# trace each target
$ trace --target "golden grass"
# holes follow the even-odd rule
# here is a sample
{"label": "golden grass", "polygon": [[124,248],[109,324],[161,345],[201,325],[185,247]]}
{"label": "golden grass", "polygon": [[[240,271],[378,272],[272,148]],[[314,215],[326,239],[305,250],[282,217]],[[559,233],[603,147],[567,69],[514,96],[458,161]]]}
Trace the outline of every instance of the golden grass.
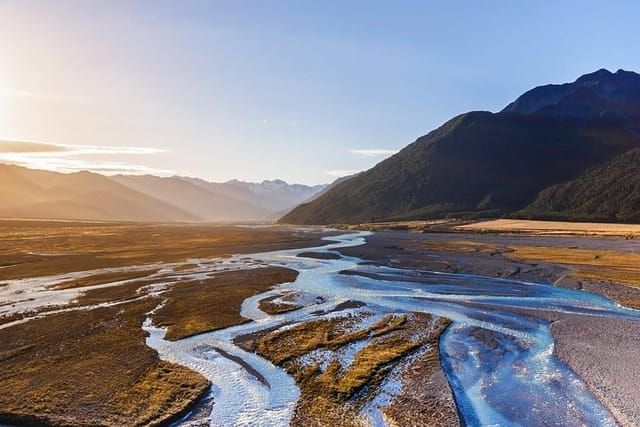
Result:
{"label": "golden grass", "polygon": [[119,306],[57,314],[0,330],[0,402],[0,420],[11,423],[28,424],[117,426],[128,425],[155,425],[163,423],[185,409],[208,389],[209,383],[198,374],[184,367],[159,360],[155,351],[145,346],[145,332],[140,328],[145,314],[159,303],[158,299],[148,298]]}
{"label": "golden grass", "polygon": [[[0,423],[31,425],[93,425],[97,426],[148,425],[164,425],[207,391],[209,384],[202,376],[186,368],[159,360],[156,352],[145,345],[145,333],[141,328],[144,315],[158,306],[162,300],[158,297],[147,297],[141,289],[153,283],[144,277],[156,271],[158,262],[185,262],[185,269],[194,265],[186,260],[312,245],[318,242],[316,238],[298,237],[285,230],[255,230],[228,226],[53,222],[49,221],[0,221],[0,281],[11,279],[133,265],[148,265],[145,271],[102,274],[63,283],[60,287],[92,286],[125,279],[134,281],[123,285],[92,288],[64,307],[76,310],[46,316],[0,330]],[[170,339],[247,321],[239,315],[241,301],[245,298],[268,289],[275,284],[293,280],[297,273],[284,269],[265,268],[248,272],[224,273],[202,283],[180,282],[167,292],[168,301],[164,311],[158,314],[170,328]],[[35,313],[20,313],[0,319],[3,324]],[[122,304],[110,307],[88,307],[95,304],[118,301]],[[61,308],[49,306],[38,313]]]}
{"label": "golden grass", "polygon": [[265,267],[256,269],[222,272],[209,279],[174,284],[163,296],[167,298],[166,302],[153,316],[154,324],[168,327],[165,338],[169,340],[176,340],[189,336],[235,325],[250,321],[240,315],[241,304],[247,298],[266,291],[278,284],[294,281],[297,276],[297,272],[288,269],[276,267]]}
{"label": "golden grass", "polygon": [[115,282],[136,279],[146,277],[159,271],[158,269],[149,269],[151,270],[137,271],[129,271],[117,272],[98,274],[78,279],[74,279],[57,284],[50,289],[57,289],[55,290],[94,286]]}
{"label": "golden grass", "polygon": [[260,300],[258,308],[265,313],[272,315],[280,314],[296,310],[303,307],[301,305],[285,302],[274,302],[275,299],[281,298],[280,294]]}
{"label": "golden grass", "polygon": [[[443,319],[430,335],[432,318],[428,315],[412,313],[409,320],[406,315],[389,315],[368,327],[352,330],[362,318],[351,316],[317,320],[297,325],[285,330],[271,332],[258,339],[256,347],[259,354],[286,369],[297,380],[301,393],[292,422],[293,426],[326,426],[330,425],[353,426],[362,424],[357,416],[359,409],[374,395],[385,375],[405,357],[424,345],[436,341],[447,323]],[[318,364],[303,365],[298,358],[316,349],[336,351],[346,345],[360,340],[368,340],[368,344],[358,352],[350,365],[342,366],[338,358],[334,356],[323,371]]]}
{"label": "golden grass", "polygon": [[296,236],[290,232],[274,229],[252,229],[240,227],[207,225],[171,224],[75,223],[71,222],[17,221],[0,221],[0,267],[0,280],[15,279],[90,270],[101,268],[140,265],[162,262],[181,262],[191,259],[221,257],[236,253],[246,253],[309,246],[319,242],[317,238]]}
{"label": "golden grass", "polygon": [[338,375],[338,370],[327,369],[323,374],[319,376],[319,381],[324,381],[338,393],[343,395],[350,396],[370,382],[376,373],[385,366],[408,353],[418,348],[422,345],[422,341],[407,341],[406,337],[398,335],[393,335],[374,341],[369,345],[357,353],[353,364],[340,375]]}
{"label": "golden grass", "polygon": [[358,317],[339,317],[312,321],[296,325],[289,329],[269,334],[257,341],[257,352],[263,355],[275,364],[280,365],[294,358],[298,357],[318,348],[324,348],[335,350],[348,343],[364,339],[373,336],[378,336],[399,328],[403,325],[406,319],[402,316],[388,315],[367,328],[359,329],[352,332],[345,332],[359,321]]}
{"label": "golden grass", "polygon": [[519,246],[509,246],[514,251],[503,253],[508,257],[524,260],[537,261],[573,266],[577,269],[572,275],[578,278],[593,280],[609,281],[626,285],[640,289],[640,254],[609,251],[580,249],[547,247]]}
{"label": "golden grass", "polygon": [[635,237],[640,237],[640,224],[591,223],[583,222],[573,222],[551,221],[499,219],[455,226],[455,230],[466,231],[514,232],[523,232],[532,234],[547,235],[565,234],[576,235],[616,236]]}

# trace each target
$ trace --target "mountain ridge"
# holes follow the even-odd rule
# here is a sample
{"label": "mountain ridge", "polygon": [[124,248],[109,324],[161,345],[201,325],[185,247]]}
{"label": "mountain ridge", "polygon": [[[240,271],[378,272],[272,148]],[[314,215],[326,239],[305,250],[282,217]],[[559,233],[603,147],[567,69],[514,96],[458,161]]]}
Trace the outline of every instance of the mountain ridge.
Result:
{"label": "mountain ridge", "polygon": [[[0,217],[14,217],[48,219],[140,221],[187,221],[191,222],[218,221],[230,222],[239,221],[269,221],[277,218],[282,212],[291,208],[304,198],[309,198],[325,186],[290,185],[278,179],[276,188],[270,188],[277,196],[268,205],[263,204],[264,196],[253,194],[247,186],[253,184],[259,187],[261,183],[246,183],[233,186],[178,176],[162,177],[151,175],[123,175],[107,176],[87,171],[64,173],[26,168],[21,166],[0,163]],[[286,193],[291,189],[292,194]]]}
{"label": "mountain ridge", "polygon": [[437,217],[500,217],[523,209],[534,201],[545,188],[571,180],[619,155],[640,145],[638,122],[640,118],[640,75],[621,70],[615,74],[605,70],[599,70],[566,84],[541,86],[526,92],[498,113],[475,111],[456,116],[365,172],[334,187],[316,199],[294,209],[281,219],[283,223],[306,224],[351,223],[375,221],[426,219]]}

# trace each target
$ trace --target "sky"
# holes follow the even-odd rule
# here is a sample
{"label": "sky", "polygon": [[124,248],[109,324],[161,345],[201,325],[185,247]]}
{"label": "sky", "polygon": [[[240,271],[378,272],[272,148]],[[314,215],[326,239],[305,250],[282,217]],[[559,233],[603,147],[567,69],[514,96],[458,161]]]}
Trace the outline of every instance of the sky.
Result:
{"label": "sky", "polygon": [[0,141],[0,161],[62,171],[87,169],[103,173],[145,173],[194,176],[213,181],[278,179],[305,184],[327,183],[339,176],[367,169],[456,115],[471,110],[497,111],[535,85],[572,81],[583,74],[602,68],[640,71],[640,2],[550,1],[364,1],[258,1],[0,0],[0,140],[32,142],[24,145]]}

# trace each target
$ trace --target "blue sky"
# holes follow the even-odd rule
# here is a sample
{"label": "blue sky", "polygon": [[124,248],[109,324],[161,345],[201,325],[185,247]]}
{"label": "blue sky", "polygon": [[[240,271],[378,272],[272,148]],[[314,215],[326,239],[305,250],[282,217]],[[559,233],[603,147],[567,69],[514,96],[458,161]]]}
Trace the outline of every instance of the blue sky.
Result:
{"label": "blue sky", "polygon": [[457,114],[471,110],[498,111],[517,96],[536,85],[572,81],[580,75],[600,68],[640,70],[640,2],[538,1],[187,1],[62,1],[0,0],[0,139],[62,144],[66,148],[50,158],[47,153],[0,153],[0,159],[60,170],[86,168],[109,172],[122,171],[189,175],[217,181],[235,178],[253,181],[276,178],[309,184],[327,182],[342,173],[366,169]]}

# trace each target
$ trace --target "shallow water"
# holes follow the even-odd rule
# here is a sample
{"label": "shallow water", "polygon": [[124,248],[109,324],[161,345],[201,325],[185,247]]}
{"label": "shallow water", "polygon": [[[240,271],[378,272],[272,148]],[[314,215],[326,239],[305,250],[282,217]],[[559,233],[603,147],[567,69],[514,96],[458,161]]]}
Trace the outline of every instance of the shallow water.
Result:
{"label": "shallow water", "polygon": [[[295,282],[281,285],[274,291],[244,300],[242,315],[255,321],[249,323],[172,342],[163,340],[164,330],[153,327],[148,320],[144,327],[151,334],[146,343],[158,351],[162,358],[196,369],[213,382],[213,404],[209,418],[212,425],[286,425],[292,416],[299,391],[292,378],[281,369],[252,353],[245,352],[233,344],[233,337],[288,323],[312,320],[320,316],[318,310],[328,310],[345,301],[355,300],[367,303],[367,310],[381,313],[424,312],[453,320],[441,340],[442,364],[451,386],[463,420],[467,425],[616,425],[612,416],[588,390],[579,377],[565,364],[553,355],[553,342],[548,322],[535,316],[535,309],[580,315],[614,317],[640,320],[639,311],[622,307],[606,298],[586,292],[560,288],[551,285],[469,275],[407,270],[359,264],[361,259],[350,257],[328,260],[295,257],[300,252],[325,251],[363,244],[367,233],[363,232],[328,238],[333,241],[322,247],[237,256],[225,265],[254,267],[259,262],[295,269],[300,273]],[[323,303],[273,317],[257,309],[259,300],[285,290],[296,291],[310,300],[320,297]],[[369,405],[363,415],[373,425],[383,421],[378,410]],[[387,403],[401,387],[391,382],[378,401]],[[259,373],[260,379],[238,363],[225,357],[216,348],[241,359]],[[510,308],[527,309],[532,315],[515,314]],[[357,274],[340,274],[345,269]]]}

